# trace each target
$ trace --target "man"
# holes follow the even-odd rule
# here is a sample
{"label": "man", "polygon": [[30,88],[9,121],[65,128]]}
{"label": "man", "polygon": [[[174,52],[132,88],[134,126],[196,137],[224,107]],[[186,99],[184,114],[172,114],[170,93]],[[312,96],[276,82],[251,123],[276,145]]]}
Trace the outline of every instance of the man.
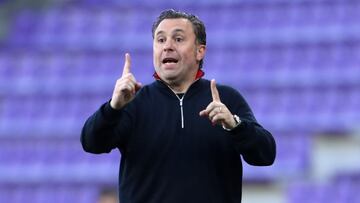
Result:
{"label": "man", "polygon": [[242,168],[241,155],[246,162],[253,165],[271,165],[275,158],[275,142],[271,134],[257,123],[248,105],[240,94],[235,90],[229,87],[215,84],[215,80],[210,81],[202,79],[203,73],[201,69],[206,50],[206,36],[204,24],[193,15],[172,10],[166,10],[160,14],[152,29],[153,39],[153,61],[155,69],[155,82],[142,87],[131,72],[130,55],[126,54],[122,76],[117,80],[111,100],[102,105],[86,122],[81,135],[81,141],[85,151],[93,153],[101,153],[108,152],[117,147],[121,153],[121,161],[119,177],[119,195],[122,203],[132,203],[145,202],[149,203],[206,202],[222,203],[227,202],[241,202]]}

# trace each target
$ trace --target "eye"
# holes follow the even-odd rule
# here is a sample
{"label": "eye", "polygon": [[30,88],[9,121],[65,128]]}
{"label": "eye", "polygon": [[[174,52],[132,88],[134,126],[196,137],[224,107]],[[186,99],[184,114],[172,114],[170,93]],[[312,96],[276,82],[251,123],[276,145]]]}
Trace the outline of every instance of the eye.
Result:
{"label": "eye", "polygon": [[177,42],[182,42],[183,40],[183,38],[181,37],[176,37],[175,40]]}
{"label": "eye", "polygon": [[165,39],[163,38],[158,38],[157,41],[159,43],[164,43],[165,41]]}

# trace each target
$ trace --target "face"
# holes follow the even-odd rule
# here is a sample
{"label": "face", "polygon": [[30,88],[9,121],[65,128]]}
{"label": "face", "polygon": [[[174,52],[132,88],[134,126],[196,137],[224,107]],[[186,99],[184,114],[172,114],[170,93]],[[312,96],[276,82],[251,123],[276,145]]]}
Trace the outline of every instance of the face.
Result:
{"label": "face", "polygon": [[177,19],[166,19],[161,22],[155,31],[153,45],[153,61],[156,73],[160,76],[161,79],[170,84],[189,83],[193,82],[199,66],[199,61],[205,56],[205,45],[199,45],[196,41],[196,37],[193,29],[192,24],[189,20],[182,18]]}

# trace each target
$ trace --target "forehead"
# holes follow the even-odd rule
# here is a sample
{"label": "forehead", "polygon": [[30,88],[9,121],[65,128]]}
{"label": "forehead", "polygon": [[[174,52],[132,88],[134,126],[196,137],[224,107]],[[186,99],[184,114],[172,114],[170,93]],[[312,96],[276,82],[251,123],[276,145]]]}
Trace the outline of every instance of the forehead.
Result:
{"label": "forehead", "polygon": [[175,19],[164,19],[158,26],[155,31],[155,35],[159,34],[160,33],[170,33],[178,31],[180,31],[180,30],[186,33],[194,33],[193,29],[192,24],[188,19],[182,18],[177,18]]}

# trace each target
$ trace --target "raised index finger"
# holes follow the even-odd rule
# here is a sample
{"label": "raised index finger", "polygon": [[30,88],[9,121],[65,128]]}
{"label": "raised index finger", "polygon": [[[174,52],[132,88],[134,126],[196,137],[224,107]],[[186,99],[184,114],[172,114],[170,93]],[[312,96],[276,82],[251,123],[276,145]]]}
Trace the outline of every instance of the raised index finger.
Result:
{"label": "raised index finger", "polygon": [[216,87],[216,84],[215,79],[212,79],[211,82],[211,89],[212,97],[213,101],[217,101],[219,102],[221,101],[220,98],[218,91]]}
{"label": "raised index finger", "polygon": [[130,55],[131,54],[127,53],[125,55],[125,62],[122,75],[124,76],[125,74],[130,73],[131,60]]}

